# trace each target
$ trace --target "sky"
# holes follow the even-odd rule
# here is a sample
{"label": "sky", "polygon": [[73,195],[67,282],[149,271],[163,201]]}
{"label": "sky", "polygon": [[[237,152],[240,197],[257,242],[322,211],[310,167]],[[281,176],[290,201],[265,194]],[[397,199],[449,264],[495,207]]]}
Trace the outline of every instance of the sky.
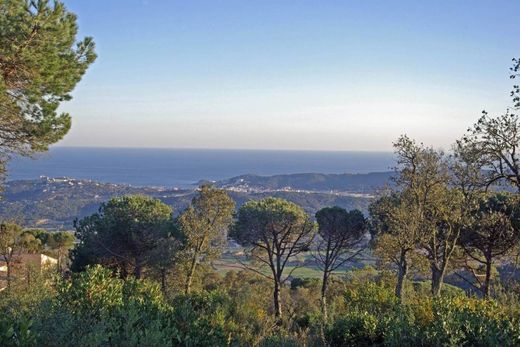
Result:
{"label": "sky", "polygon": [[520,56],[520,0],[399,1],[375,0],[360,1],[218,0],[199,1],[143,0],[64,0],[68,9],[77,14],[80,28],[79,37],[92,36],[96,43],[98,58],[73,92],[73,100],[62,105],[61,109],[73,116],[73,127],[59,146],[339,150],[390,151],[395,138],[404,133],[426,144],[446,149],[479,117],[484,108],[492,114],[502,114],[511,103],[509,95],[512,85],[508,72],[512,58]]}

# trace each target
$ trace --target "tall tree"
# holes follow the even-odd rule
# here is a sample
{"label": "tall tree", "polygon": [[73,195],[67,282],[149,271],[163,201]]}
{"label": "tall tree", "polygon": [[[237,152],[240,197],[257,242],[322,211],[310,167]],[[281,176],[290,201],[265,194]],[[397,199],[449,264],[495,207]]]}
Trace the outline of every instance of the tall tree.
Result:
{"label": "tall tree", "polygon": [[271,276],[263,274],[261,271],[257,271],[273,281],[273,293],[274,313],[280,322],[282,315],[282,306],[280,296],[280,291],[283,284],[292,271],[284,278],[283,273],[290,260],[297,255],[308,250],[314,235],[315,225],[301,207],[291,202],[282,199],[270,197],[259,201],[249,201],[240,208],[238,214],[238,219],[232,230],[231,237],[244,246],[249,247],[249,254],[253,259],[261,264],[268,266]]}
{"label": "tall tree", "polygon": [[0,2],[0,163],[2,168],[11,154],[29,155],[35,152],[46,150],[49,145],[58,141],[68,132],[71,124],[70,115],[66,113],[58,113],[57,109],[61,102],[72,99],[70,93],[79,81],[89,66],[96,59],[93,40],[88,37],[80,41],[76,39],[78,30],[76,16],[68,11],[61,1],[35,0],[5,0]]}
{"label": "tall tree", "polygon": [[224,190],[215,188],[208,185],[200,186],[198,194],[192,201],[189,207],[178,217],[177,221],[184,243],[184,247],[182,252],[184,260],[186,263],[186,277],[185,292],[190,293],[192,282],[198,266],[200,262],[209,261],[220,255],[227,239],[227,234],[228,228],[233,220],[233,215],[235,208],[234,202]]}
{"label": "tall tree", "polygon": [[458,190],[450,187],[450,181],[449,163],[444,153],[417,143],[406,136],[401,136],[394,145],[395,150],[398,160],[396,183],[399,189],[407,190],[410,195],[411,203],[418,214],[421,239],[420,246],[425,252],[430,263],[432,284],[432,294],[437,297],[440,293],[445,275],[457,246],[463,222],[463,215],[464,203],[463,194]]}
{"label": "tall tree", "polygon": [[76,271],[84,269],[86,265],[99,263],[116,269],[125,277],[131,271],[136,278],[141,278],[143,269],[149,264],[152,253],[164,239],[170,237],[173,229],[172,210],[169,206],[156,199],[143,196],[124,196],[115,198],[101,205],[98,212],[75,223],[76,231],[75,235],[80,242],[71,254],[72,260],[72,269]]}
{"label": "tall tree", "polygon": [[405,191],[383,196],[369,206],[370,220],[370,227],[372,236],[375,241],[375,252],[382,261],[390,263],[397,268],[397,279],[395,291],[396,296],[401,299],[406,280],[411,267],[415,265],[412,259],[418,259],[414,255],[421,243],[423,236],[421,227],[422,219],[421,212],[417,209],[415,204],[408,191]]}
{"label": "tall tree", "polygon": [[177,263],[181,263],[182,256],[181,252],[182,248],[182,242],[180,237],[176,231],[172,233],[167,237],[162,239],[153,250],[149,253],[149,264],[151,277],[159,281],[161,285],[161,290],[164,295],[168,295],[168,278],[176,270],[175,266]]}
{"label": "tall tree", "polygon": [[321,208],[316,214],[316,220],[318,224],[318,230],[319,238],[314,255],[318,265],[323,272],[321,295],[322,310],[326,319],[327,316],[327,291],[330,277],[333,272],[360,253],[360,249],[356,252],[352,252],[354,247],[359,246],[365,235],[366,229],[366,220],[361,211],[357,210],[352,210],[348,212],[339,206]]}
{"label": "tall tree", "polygon": [[[480,283],[480,289],[485,297],[489,297],[491,288],[492,267],[497,261],[501,257],[505,255],[517,245],[520,238],[520,210],[518,202],[518,198],[505,193],[494,193],[482,199],[477,207],[471,212],[472,216],[471,221],[463,230],[461,237],[460,242],[470,262],[466,262],[467,268],[474,274],[474,278],[479,285]],[[480,266],[484,266],[484,280],[481,282],[478,272]],[[473,266],[472,263],[476,263],[478,267]]]}

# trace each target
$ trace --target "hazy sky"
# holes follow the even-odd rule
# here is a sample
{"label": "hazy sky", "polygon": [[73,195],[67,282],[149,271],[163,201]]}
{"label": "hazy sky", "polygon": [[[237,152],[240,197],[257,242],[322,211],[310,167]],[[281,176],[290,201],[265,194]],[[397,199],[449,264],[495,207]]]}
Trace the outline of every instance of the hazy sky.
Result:
{"label": "hazy sky", "polygon": [[73,129],[59,145],[78,146],[244,148],[342,150],[390,150],[392,141],[402,132],[426,143],[446,148],[486,109],[494,113],[503,112],[510,103],[509,93],[512,83],[507,76],[512,57],[520,56],[520,0],[374,1],[279,1],[111,0],[65,0],[67,7],[78,15],[81,35],[94,36],[99,57],[75,90],[74,100],[61,107],[73,115]]}

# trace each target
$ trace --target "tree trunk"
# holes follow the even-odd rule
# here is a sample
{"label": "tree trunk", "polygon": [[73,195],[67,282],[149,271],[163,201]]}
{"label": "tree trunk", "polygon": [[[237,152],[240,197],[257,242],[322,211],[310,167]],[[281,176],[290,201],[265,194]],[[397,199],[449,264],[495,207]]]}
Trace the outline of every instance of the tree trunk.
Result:
{"label": "tree trunk", "polygon": [[62,273],[61,268],[61,261],[62,255],[61,257],[61,252],[58,248],[57,259],[57,271],[60,275],[61,271]]}
{"label": "tree trunk", "polygon": [[281,305],[280,296],[281,283],[280,283],[279,279],[275,279],[275,283],[273,295],[274,302],[275,316],[279,322],[280,323],[281,323],[282,313]]}
{"label": "tree trunk", "polygon": [[432,279],[431,288],[432,296],[437,297],[440,295],[442,287],[444,276],[444,272],[445,268],[440,269],[438,268],[434,265],[431,266],[432,275]]}
{"label": "tree trunk", "polygon": [[136,279],[140,279],[141,278],[142,268],[142,263],[140,259],[135,259],[134,275]]}
{"label": "tree trunk", "polygon": [[328,273],[328,269],[325,269],[323,273],[322,287],[321,290],[321,303],[322,313],[325,320],[326,321],[328,317],[327,302],[327,297],[326,299],[327,292],[329,275]]}
{"label": "tree trunk", "polygon": [[9,290],[11,286],[12,276],[12,265],[10,261],[6,261],[7,273],[7,287]]}
{"label": "tree trunk", "polygon": [[191,264],[189,271],[187,275],[185,290],[185,294],[189,294],[191,291],[191,286],[195,272],[197,263],[196,262],[196,258],[197,256],[195,255]]}
{"label": "tree trunk", "polygon": [[125,279],[129,276],[129,265],[126,261],[120,268],[120,278]]}
{"label": "tree trunk", "polygon": [[400,256],[398,273],[397,282],[395,290],[395,294],[397,298],[401,299],[402,297],[402,293],[408,270],[407,256],[407,252],[404,250],[402,250]]}
{"label": "tree trunk", "polygon": [[485,280],[483,286],[483,293],[485,298],[489,298],[490,294],[491,276],[492,264],[492,260],[488,257],[486,257],[486,269]]}
{"label": "tree trunk", "polygon": [[162,268],[160,271],[161,281],[161,290],[164,296],[166,296],[166,290],[167,292],[166,283],[166,269]]}

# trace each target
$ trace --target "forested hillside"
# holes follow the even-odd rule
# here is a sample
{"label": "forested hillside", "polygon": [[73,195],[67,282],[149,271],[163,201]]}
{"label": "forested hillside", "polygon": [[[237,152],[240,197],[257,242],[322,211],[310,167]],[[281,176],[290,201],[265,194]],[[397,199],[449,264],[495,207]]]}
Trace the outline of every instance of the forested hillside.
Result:
{"label": "forested hillside", "polygon": [[240,187],[244,189],[259,190],[272,190],[287,189],[317,191],[334,191],[371,194],[386,185],[392,185],[391,178],[394,172],[376,172],[365,174],[328,174],[312,173],[292,174],[268,176],[248,175],[243,175],[220,181],[214,183],[219,187]]}
{"label": "forested hillside", "polygon": [[[131,194],[139,194],[157,198],[170,205],[177,214],[187,207],[196,190],[185,190],[139,187],[117,184],[102,183],[86,180],[78,180],[67,178],[42,178],[38,180],[18,181],[11,181],[6,183],[3,197],[0,201],[0,218],[7,220],[14,220],[27,227],[65,228],[70,229],[75,218],[81,218],[93,213],[99,208],[100,203],[113,197]],[[270,195],[283,198],[301,205],[308,213],[313,214],[323,206],[336,205],[349,209],[357,208],[366,211],[371,198],[367,196],[356,196],[311,192],[283,191],[247,191],[228,184],[229,193],[238,206],[251,199],[260,199]]]}
{"label": "forested hillside", "polygon": [[[480,107],[481,98],[495,113],[498,84],[482,66],[509,55],[518,43],[518,4],[473,2],[469,5],[437,2],[361,2],[243,1],[239,2],[137,1],[69,1],[93,20],[85,27],[100,36],[105,60],[86,88],[73,93],[85,100],[62,108],[96,56],[93,38],[79,38],[78,17],[59,0],[4,0],[0,2],[0,347],[77,346],[242,347],[444,346],[485,347],[520,346],[520,87],[517,82],[508,93],[513,102],[501,114],[482,112],[482,116],[462,126]],[[70,141],[91,146],[181,146],[212,147],[259,146],[316,148],[392,146],[395,160],[394,171],[364,174],[331,174],[309,173],[267,176],[244,175],[217,182],[203,182],[188,189],[141,187],[63,177],[4,182],[13,157],[34,157],[62,139],[71,129],[72,115],[61,110],[83,113]],[[130,172],[152,177],[167,160],[159,155],[143,174],[143,159],[131,170],[117,166],[115,178]],[[167,178],[187,163],[204,164],[215,154],[208,151],[199,161],[185,151],[175,170],[162,166]],[[240,152],[230,160],[216,160],[224,169],[243,160],[257,169],[264,164]],[[325,172],[338,172],[319,159],[327,152],[316,151],[311,162]],[[520,58],[515,58],[507,72],[510,80],[520,79]],[[99,167],[82,159],[80,171],[90,178]],[[185,184],[206,176],[206,165],[197,176],[187,169]],[[228,177],[241,172],[267,172],[239,168],[212,177]],[[439,148],[446,136],[450,136],[449,153]],[[381,167],[381,156],[375,155],[369,168]],[[62,175],[63,166],[51,164]]]}

